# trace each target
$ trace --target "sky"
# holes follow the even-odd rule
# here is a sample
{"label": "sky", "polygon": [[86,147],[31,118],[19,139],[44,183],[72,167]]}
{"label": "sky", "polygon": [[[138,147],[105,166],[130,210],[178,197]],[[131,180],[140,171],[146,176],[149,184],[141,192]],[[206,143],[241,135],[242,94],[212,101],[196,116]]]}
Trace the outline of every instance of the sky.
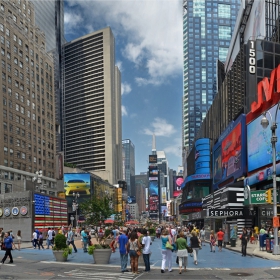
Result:
{"label": "sky", "polygon": [[65,38],[69,41],[106,27],[111,26],[115,39],[116,64],[120,69],[122,76],[122,139],[130,139],[135,146],[135,175],[148,171],[148,157],[152,149],[152,134],[156,134],[156,150],[165,152],[169,167],[176,170],[182,163],[182,107],[183,85],[183,44],[182,1],[178,0],[116,0],[112,1],[106,0],[66,0],[64,8]]}

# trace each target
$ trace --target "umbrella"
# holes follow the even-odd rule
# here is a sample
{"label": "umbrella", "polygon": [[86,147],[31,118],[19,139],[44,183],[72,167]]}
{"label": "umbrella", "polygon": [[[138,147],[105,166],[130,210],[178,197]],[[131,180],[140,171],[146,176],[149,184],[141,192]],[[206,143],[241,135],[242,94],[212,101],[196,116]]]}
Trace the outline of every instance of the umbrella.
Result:
{"label": "umbrella", "polygon": [[105,224],[109,224],[114,223],[114,220],[110,219],[108,219],[104,221]]}

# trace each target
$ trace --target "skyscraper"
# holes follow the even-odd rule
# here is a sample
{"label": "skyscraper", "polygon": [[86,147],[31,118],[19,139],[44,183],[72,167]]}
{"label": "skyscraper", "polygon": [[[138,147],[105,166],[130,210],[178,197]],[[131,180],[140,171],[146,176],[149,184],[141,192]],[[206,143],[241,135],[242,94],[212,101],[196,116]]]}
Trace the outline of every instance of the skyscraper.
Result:
{"label": "skyscraper", "polygon": [[55,95],[56,109],[55,113],[56,123],[55,127],[56,133],[56,145],[57,151],[62,151],[62,117],[61,96],[62,92],[61,83],[61,64],[62,46],[65,42],[64,35],[64,0],[50,0],[44,1],[36,0],[32,0],[35,10],[35,24],[45,33],[46,47],[47,52],[51,52],[54,58],[54,71],[55,87],[54,85]]}
{"label": "skyscraper", "polygon": [[199,130],[202,121],[205,117],[208,110],[211,105],[217,90],[216,64],[218,60],[225,62],[231,38],[240,4],[240,0],[183,0],[183,7],[184,11],[183,20],[183,44],[184,66],[183,115],[183,146],[189,149],[192,145],[196,134]]}
{"label": "skyscraper", "polygon": [[136,196],[135,183],[135,149],[134,145],[131,140],[127,139],[123,140],[122,139],[123,157],[123,164],[124,168],[123,172],[124,176],[123,180],[125,180],[127,184],[128,197],[129,196]]}
{"label": "skyscraper", "polygon": [[42,170],[42,185],[52,188],[52,195],[56,184],[55,175],[55,157],[56,153],[55,144],[55,103],[54,88],[53,59],[51,55],[47,54],[45,38],[40,30],[35,26],[34,17],[34,7],[31,1],[1,1],[0,18],[1,53],[2,77],[0,84],[1,89],[0,96],[2,100],[0,119],[0,133],[1,137],[0,146],[0,175],[1,193],[14,191],[19,186],[23,191],[23,185],[30,182],[36,171]]}
{"label": "skyscraper", "polygon": [[116,184],[122,177],[121,170],[122,163],[121,158],[121,93],[120,80],[121,76],[119,70],[115,65],[115,46],[114,37],[110,28],[108,27],[84,36],[67,43],[63,47],[63,60],[62,70],[63,92],[63,149],[65,158],[65,162],[74,164],[81,169],[91,172],[112,184]]}

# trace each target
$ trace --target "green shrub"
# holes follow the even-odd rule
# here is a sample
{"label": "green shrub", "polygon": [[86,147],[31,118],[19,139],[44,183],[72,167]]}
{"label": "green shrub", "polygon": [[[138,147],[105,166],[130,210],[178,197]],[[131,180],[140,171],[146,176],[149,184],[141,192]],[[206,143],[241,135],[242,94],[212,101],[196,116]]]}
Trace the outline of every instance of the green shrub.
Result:
{"label": "green shrub", "polygon": [[63,250],[69,247],[68,246],[66,243],[67,238],[62,234],[57,234],[54,239],[54,245],[53,250]]}
{"label": "green shrub", "polygon": [[149,235],[151,236],[155,235],[155,231],[156,232],[154,228],[151,228],[147,231],[149,231]]}
{"label": "green shrub", "polygon": [[107,237],[111,234],[112,230],[108,229],[106,229],[105,232],[105,237]]}

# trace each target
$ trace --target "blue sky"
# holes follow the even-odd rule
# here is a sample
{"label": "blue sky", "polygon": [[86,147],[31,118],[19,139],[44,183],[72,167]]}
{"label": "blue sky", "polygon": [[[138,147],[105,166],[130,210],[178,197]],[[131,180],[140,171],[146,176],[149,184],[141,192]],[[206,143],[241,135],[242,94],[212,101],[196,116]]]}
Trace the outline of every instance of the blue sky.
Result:
{"label": "blue sky", "polygon": [[182,5],[180,0],[116,0],[112,1],[104,0],[67,0],[65,4],[65,39],[69,41],[105,27],[110,26],[115,37],[116,63],[122,72],[122,91],[123,139],[130,139],[135,145],[136,174],[147,171],[148,165],[148,156],[151,152],[152,146],[152,133],[156,134],[156,149],[165,151],[170,168],[176,169],[181,164],[182,142],[182,106],[183,84],[183,70]]}

